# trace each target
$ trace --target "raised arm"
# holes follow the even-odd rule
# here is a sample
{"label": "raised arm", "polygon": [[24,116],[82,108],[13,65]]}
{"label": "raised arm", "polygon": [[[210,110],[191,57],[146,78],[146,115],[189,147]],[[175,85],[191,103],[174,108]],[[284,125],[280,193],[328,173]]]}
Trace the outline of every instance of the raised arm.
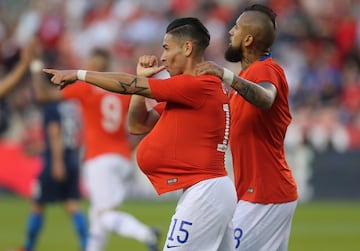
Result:
{"label": "raised arm", "polygon": [[[146,98],[142,96],[137,95],[133,95],[131,98],[128,114],[128,129],[131,134],[145,134],[149,132],[154,126],[158,120],[160,116],[156,111],[147,107],[146,103]],[[164,68],[162,67],[158,68],[158,62],[156,56],[150,56],[146,55],[139,58],[137,69],[137,75],[144,77],[150,77],[158,72]]]}
{"label": "raised arm", "polygon": [[12,71],[6,75],[3,79],[0,80],[0,98],[3,97],[11,91],[21,80],[27,71],[30,62],[32,57],[31,46],[28,47],[23,49],[21,53],[21,58],[20,60]]}
{"label": "raised arm", "polygon": [[225,82],[241,95],[247,101],[257,107],[261,109],[270,109],[276,97],[277,93],[277,89],[273,84],[268,82],[264,82],[257,84],[241,77],[237,76],[229,70],[218,65],[213,62],[204,62],[196,65],[196,71],[198,75],[208,74],[217,76]]}

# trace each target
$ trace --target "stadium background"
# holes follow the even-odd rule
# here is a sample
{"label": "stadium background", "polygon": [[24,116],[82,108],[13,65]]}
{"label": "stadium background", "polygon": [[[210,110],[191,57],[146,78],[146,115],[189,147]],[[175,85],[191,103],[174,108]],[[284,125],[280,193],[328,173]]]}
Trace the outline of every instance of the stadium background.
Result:
{"label": "stadium background", "polygon": [[[195,16],[201,19],[211,31],[211,42],[206,57],[238,72],[238,66],[224,61],[223,53],[228,43],[227,31],[234,22],[239,12],[245,6],[256,2],[270,5],[278,14],[278,36],[273,51],[273,56],[285,69],[290,87],[290,101],[293,119],[286,138],[287,157],[299,186],[300,204],[295,217],[290,250],[360,250],[360,225],[360,28],[360,0],[264,0],[260,1],[240,0],[6,0],[0,0],[0,77],[7,73],[18,60],[19,50],[36,31],[43,44],[48,66],[63,68],[81,68],[89,51],[96,46],[109,48],[114,56],[113,69],[134,73],[138,56],[144,54],[160,55],[163,35],[168,22],[178,16]],[[0,251],[21,241],[31,180],[40,168],[39,153],[43,147],[41,125],[41,115],[34,101],[29,77],[25,76],[21,84],[6,98],[7,109],[0,108],[9,125],[2,130],[0,140]],[[160,217],[166,214],[171,215],[173,199],[177,197],[176,193],[158,198],[146,178],[140,172],[135,172],[130,188],[129,210],[137,210],[140,218],[148,211],[150,222],[158,223],[150,212],[161,212],[159,218],[166,229],[168,220]],[[55,240],[50,233],[45,239],[49,240],[51,250],[55,251]],[[62,215],[55,206],[53,213],[61,219]],[[231,174],[230,157],[227,162]]]}

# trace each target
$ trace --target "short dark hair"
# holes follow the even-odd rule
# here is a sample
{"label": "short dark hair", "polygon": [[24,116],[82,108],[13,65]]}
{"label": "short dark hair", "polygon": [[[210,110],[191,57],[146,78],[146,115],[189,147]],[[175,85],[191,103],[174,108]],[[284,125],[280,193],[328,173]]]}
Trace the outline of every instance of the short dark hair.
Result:
{"label": "short dark hair", "polygon": [[203,51],[207,48],[210,42],[210,36],[209,32],[205,26],[203,25],[199,19],[192,17],[187,17],[183,18],[179,18],[174,20],[167,26],[166,33],[181,38],[190,38],[197,42],[199,48]]}
{"label": "short dark hair", "polygon": [[96,47],[92,49],[90,54],[92,55],[90,56],[98,56],[103,58],[107,61],[110,60],[111,56],[111,55],[108,49],[107,49],[100,47]]}
{"label": "short dark hair", "polygon": [[262,13],[269,17],[273,25],[274,29],[276,29],[276,18],[277,14],[270,8],[264,5],[258,4],[253,4],[253,5],[246,7],[243,11],[243,12],[250,11],[257,11]]}
{"label": "short dark hair", "polygon": [[111,64],[111,61],[112,57],[110,52],[108,49],[101,47],[96,47],[91,50],[90,55],[91,58],[97,58],[101,59],[103,63],[102,68],[103,69],[98,69],[96,70],[104,71],[108,71],[109,68]]}

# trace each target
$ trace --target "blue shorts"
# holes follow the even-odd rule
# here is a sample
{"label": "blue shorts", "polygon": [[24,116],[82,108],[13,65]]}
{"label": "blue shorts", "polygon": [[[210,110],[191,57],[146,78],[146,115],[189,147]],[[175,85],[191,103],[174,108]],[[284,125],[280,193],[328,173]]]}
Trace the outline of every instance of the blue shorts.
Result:
{"label": "blue shorts", "polygon": [[44,169],[38,177],[36,186],[33,192],[33,196],[32,197],[33,201],[42,204],[50,203],[55,202],[61,202],[72,199],[76,200],[80,199],[79,176],[79,168],[66,168],[66,179],[60,182],[55,180],[52,176],[49,167],[44,167]]}

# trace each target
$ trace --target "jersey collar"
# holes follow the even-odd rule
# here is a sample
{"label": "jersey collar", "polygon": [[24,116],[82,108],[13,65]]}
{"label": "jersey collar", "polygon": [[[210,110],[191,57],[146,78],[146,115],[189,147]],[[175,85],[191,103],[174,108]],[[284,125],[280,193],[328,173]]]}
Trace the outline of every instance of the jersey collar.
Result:
{"label": "jersey collar", "polygon": [[272,57],[272,53],[271,52],[267,52],[266,54],[259,59],[259,61],[263,61],[267,59]]}

